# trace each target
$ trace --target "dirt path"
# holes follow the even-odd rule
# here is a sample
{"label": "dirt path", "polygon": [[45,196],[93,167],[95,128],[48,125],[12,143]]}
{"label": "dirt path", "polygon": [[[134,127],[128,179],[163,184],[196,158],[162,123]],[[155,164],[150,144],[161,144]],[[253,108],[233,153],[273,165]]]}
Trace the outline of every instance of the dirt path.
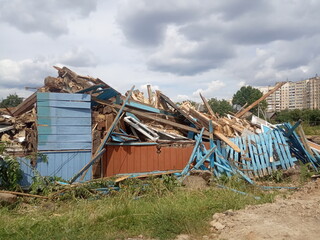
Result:
{"label": "dirt path", "polygon": [[211,239],[224,239],[228,240],[235,239],[255,240],[266,239],[278,240],[283,239],[297,240],[320,239],[320,178],[315,182],[311,182],[304,187],[286,199],[277,199],[274,203],[255,206],[250,206],[245,209],[237,211],[228,211],[224,213],[215,214],[211,223],[213,234],[204,238]]}

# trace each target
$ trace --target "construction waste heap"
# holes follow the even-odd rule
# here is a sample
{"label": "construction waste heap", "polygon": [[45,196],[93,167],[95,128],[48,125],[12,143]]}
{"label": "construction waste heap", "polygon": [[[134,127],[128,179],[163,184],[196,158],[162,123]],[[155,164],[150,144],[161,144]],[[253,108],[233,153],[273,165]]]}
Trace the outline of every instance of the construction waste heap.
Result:
{"label": "construction waste heap", "polygon": [[[239,175],[251,183],[257,178],[272,174],[279,169],[288,169],[294,167],[298,160],[311,164],[316,170],[320,163],[319,149],[310,146],[302,133],[298,135],[296,131],[299,127],[300,121],[293,126],[288,123],[273,125],[254,116],[250,122],[245,117],[249,110],[273,92],[282,86],[282,82],[256,102],[237,113],[220,116],[212,111],[206,99],[201,95],[206,111],[202,113],[188,102],[178,105],[160,91],[152,91],[151,86],[148,85],[147,97],[141,92],[133,87],[124,96],[98,78],[79,75],[65,67],[54,67],[58,72],[58,77],[47,77],[44,81],[44,86],[40,88],[17,107],[12,109],[2,109],[0,114],[0,132],[1,142],[7,142],[6,154],[22,157],[21,156],[31,155],[38,152],[42,141],[39,136],[38,129],[47,125],[38,122],[37,103],[37,93],[48,93],[86,94],[90,95],[91,121],[91,132],[92,136],[91,149],[91,159],[70,179],[66,179],[71,183],[77,180],[88,171],[89,167],[93,166],[93,178],[103,177],[101,159],[106,150],[104,145],[113,143],[135,146],[146,144],[154,144],[159,152],[163,146],[187,145],[192,147],[192,153],[185,161],[185,169],[165,169],[171,173],[175,173],[178,177],[183,178],[195,170],[207,170],[217,177],[224,175],[231,176],[235,174]],[[141,173],[128,172],[126,176],[130,177]],[[30,164],[36,167],[37,159],[32,159]],[[158,169],[153,169],[149,174],[156,173]]]}

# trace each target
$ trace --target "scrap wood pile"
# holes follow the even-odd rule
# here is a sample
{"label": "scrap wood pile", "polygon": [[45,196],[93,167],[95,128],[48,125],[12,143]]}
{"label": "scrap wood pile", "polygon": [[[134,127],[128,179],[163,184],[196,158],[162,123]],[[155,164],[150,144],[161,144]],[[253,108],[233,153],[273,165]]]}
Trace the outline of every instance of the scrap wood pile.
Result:
{"label": "scrap wood pile", "polygon": [[[205,98],[200,94],[207,111],[202,113],[188,102],[178,105],[158,90],[152,91],[151,86],[147,87],[147,97],[141,92],[133,87],[124,96],[98,78],[79,75],[65,67],[61,68],[55,67],[58,72],[58,76],[45,78],[43,87],[39,88],[37,92],[53,92],[74,94],[79,93],[91,94],[92,126],[92,159],[82,170],[71,179],[71,183],[85,173],[91,165],[98,161],[105,150],[104,146],[111,143],[138,145],[147,142],[153,142],[157,144],[195,144],[194,151],[181,175],[186,175],[193,169],[211,170],[215,176],[239,174],[248,179],[265,176],[280,168],[285,169],[292,167],[298,159],[313,163],[314,167],[318,167],[320,159],[317,153],[298,154],[296,150],[307,151],[305,144],[301,146],[299,137],[292,139],[291,135],[294,130],[271,125],[262,121],[249,121],[242,117],[253,107],[284,84],[281,83],[253,104],[233,115],[221,116],[213,112]],[[1,132],[1,140],[12,144],[16,144],[23,154],[37,152],[36,93],[34,93],[22,103],[12,111],[0,116]],[[99,165],[95,165],[94,176],[99,178],[100,174]],[[15,153],[8,148],[7,153]]]}
{"label": "scrap wood pile", "polygon": [[[0,136],[1,142],[6,144],[6,153],[11,155],[20,156],[25,156],[37,152],[37,126],[36,122],[37,118],[36,102],[37,100],[36,93],[34,93],[27,98],[19,105],[15,108],[8,109],[1,109],[0,116]],[[58,77],[48,77],[44,79],[44,86],[37,89],[37,92],[47,92],[70,93],[80,93],[84,90],[91,93],[94,96],[98,96],[106,89],[110,89],[110,87],[101,80],[86,76],[80,76],[65,67],[61,68],[53,67],[58,70]]]}

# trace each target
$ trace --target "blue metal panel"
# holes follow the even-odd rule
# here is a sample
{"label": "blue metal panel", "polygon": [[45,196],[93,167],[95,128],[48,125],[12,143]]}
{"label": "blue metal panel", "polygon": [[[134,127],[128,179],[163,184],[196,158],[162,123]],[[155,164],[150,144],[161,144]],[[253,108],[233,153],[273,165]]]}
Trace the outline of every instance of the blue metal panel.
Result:
{"label": "blue metal panel", "polygon": [[[70,151],[66,152],[40,152],[47,156],[48,162],[43,162],[39,161],[37,164],[35,169],[39,172],[41,176],[49,176],[53,177],[55,176],[63,178],[65,180],[72,178],[75,174],[81,170],[83,166],[89,162],[91,158],[91,151]],[[32,182],[32,178],[34,175],[33,171],[30,167],[22,162],[29,162],[29,160],[24,158],[20,159],[21,164],[21,168],[24,173],[22,184],[24,186],[29,186]],[[84,181],[90,180],[92,176],[92,172],[90,168],[84,179]]]}

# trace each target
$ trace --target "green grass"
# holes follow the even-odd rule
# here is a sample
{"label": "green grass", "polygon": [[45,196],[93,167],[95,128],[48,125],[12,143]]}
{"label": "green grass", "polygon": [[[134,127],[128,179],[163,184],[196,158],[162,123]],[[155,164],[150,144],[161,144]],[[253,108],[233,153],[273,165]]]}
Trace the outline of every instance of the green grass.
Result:
{"label": "green grass", "polygon": [[[205,190],[192,191],[179,187],[169,191],[158,190],[142,195],[127,189],[112,196],[97,200],[60,201],[53,203],[54,207],[45,207],[44,203],[29,205],[22,204],[12,210],[4,207],[0,209],[0,239],[107,239],[121,239],[141,235],[148,237],[162,239],[171,239],[182,233],[195,235],[200,234],[204,235],[209,229],[209,222],[213,214],[231,209],[240,209],[250,204],[258,204],[272,201],[275,194],[270,194],[239,183],[225,183],[240,190],[247,191],[250,195],[243,195],[227,190],[211,187]],[[255,200],[252,195],[261,197],[261,200]]]}
{"label": "green grass", "polygon": [[303,128],[306,135],[320,135],[320,125],[315,126],[311,126],[306,124],[303,124]]}

